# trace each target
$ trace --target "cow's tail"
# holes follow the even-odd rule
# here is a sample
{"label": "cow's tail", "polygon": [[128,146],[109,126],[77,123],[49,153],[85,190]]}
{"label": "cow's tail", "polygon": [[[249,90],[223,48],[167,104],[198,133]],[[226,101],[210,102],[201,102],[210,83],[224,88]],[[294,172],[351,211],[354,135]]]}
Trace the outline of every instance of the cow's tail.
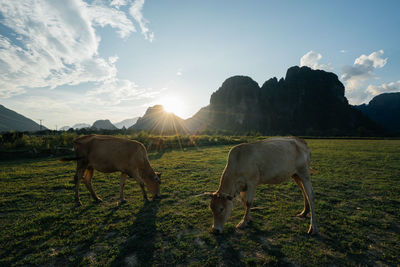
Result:
{"label": "cow's tail", "polygon": [[309,169],[312,174],[316,175],[318,172],[310,167]]}
{"label": "cow's tail", "polygon": [[82,159],[82,157],[65,157],[67,158],[63,158],[59,159],[59,161],[64,162],[70,161],[74,161]]}

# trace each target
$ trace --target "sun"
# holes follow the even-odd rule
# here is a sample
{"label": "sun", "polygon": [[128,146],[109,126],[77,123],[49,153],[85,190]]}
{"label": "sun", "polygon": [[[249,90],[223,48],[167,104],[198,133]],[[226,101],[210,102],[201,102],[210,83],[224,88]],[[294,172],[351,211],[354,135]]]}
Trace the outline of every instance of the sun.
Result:
{"label": "sun", "polygon": [[160,100],[160,104],[163,106],[165,111],[170,113],[174,113],[176,115],[181,117],[183,115],[184,111],[184,107],[183,103],[180,98],[174,97],[167,97]]}

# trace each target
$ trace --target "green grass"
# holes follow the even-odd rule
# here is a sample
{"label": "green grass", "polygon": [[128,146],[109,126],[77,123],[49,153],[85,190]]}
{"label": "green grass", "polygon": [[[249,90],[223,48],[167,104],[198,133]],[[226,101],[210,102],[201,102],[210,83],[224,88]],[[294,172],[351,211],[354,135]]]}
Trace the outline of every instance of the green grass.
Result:
{"label": "green grass", "polygon": [[310,219],[300,219],[294,216],[302,209],[303,202],[301,192],[293,181],[274,186],[263,185],[258,187],[255,206],[264,208],[252,211],[253,220],[245,230],[236,230],[235,226],[243,214],[242,203],[234,201],[234,209],[222,235],[216,236],[210,232],[212,219],[208,197],[193,197],[204,191],[216,191],[230,146],[203,147],[169,151],[162,154],[150,153],[150,161],[155,170],[162,172],[162,200],[147,203],[143,201],[139,186],[131,179],[126,183],[125,192],[128,203],[117,207],[119,192],[119,177],[118,173],[105,175],[96,171],[93,180],[94,188],[103,201],[100,205],[92,202],[85,187],[81,186],[82,207],[74,209],[73,184],[74,164],[58,162],[56,158],[50,158],[0,162],[0,266],[40,265],[59,266],[183,265],[203,266],[282,265],[319,266],[328,265],[399,265],[400,237],[400,140],[308,140],[312,153],[312,167],[318,171],[312,178],[316,199],[316,211],[320,227],[320,235],[316,237],[306,236]]}

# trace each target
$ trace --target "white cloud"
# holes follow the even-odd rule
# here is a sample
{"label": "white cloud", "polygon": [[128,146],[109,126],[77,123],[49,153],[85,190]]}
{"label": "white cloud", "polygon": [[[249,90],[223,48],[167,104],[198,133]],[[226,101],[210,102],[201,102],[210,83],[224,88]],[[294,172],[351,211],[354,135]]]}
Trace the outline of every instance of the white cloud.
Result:
{"label": "white cloud", "polygon": [[131,6],[129,10],[130,15],[134,18],[139,25],[141,29],[141,31],[145,38],[151,42],[154,40],[154,33],[149,31],[148,27],[147,26],[148,22],[143,16],[142,10],[145,2],[145,0],[135,0],[135,1]]}
{"label": "white cloud", "polygon": [[383,49],[378,51],[374,52],[367,56],[363,54],[359,57],[355,59],[353,66],[347,66],[343,67],[343,73],[341,77],[344,81],[349,82],[352,84],[357,84],[364,81],[374,77],[373,72],[376,68],[381,68],[385,66],[387,62],[387,58],[383,58],[381,57],[384,53]]}
{"label": "white cloud", "polygon": [[380,50],[367,55],[362,55],[355,59],[353,66],[343,66],[341,78],[344,82],[346,86],[346,95],[350,102],[356,104],[362,103],[372,97],[373,88],[372,86],[370,90],[366,90],[366,81],[377,78],[374,74],[375,69],[384,67],[387,62],[387,58],[382,58],[384,51]]}
{"label": "white cloud", "polygon": [[[15,1],[0,0],[0,8],[1,22],[8,30],[0,32],[0,98],[6,98],[25,93],[30,88],[46,87],[55,88],[62,85],[75,85],[87,82],[106,83],[110,80],[116,81],[117,70],[115,66],[117,56],[106,59],[98,55],[98,49],[101,38],[96,33],[96,27],[111,26],[121,38],[127,38],[131,33],[136,31],[134,25],[124,12],[114,8],[128,3],[124,1],[112,1],[110,6],[105,5],[103,1],[94,1],[89,4],[81,0],[65,0],[61,1],[45,0],[37,0]],[[142,31],[147,22],[140,13],[143,6],[143,2],[136,11],[135,16],[141,21],[140,26]],[[146,27],[146,39],[150,36]]]}
{"label": "white cloud", "polygon": [[386,84],[382,84],[378,86],[373,85],[369,85],[367,88],[367,92],[371,94],[373,96],[383,93],[396,92],[400,92],[400,80],[396,82],[391,82]]}
{"label": "white cloud", "polygon": [[371,53],[369,56],[363,55],[356,59],[355,60],[354,64],[357,65],[370,65],[372,62],[372,66],[375,68],[381,68],[386,65],[387,61],[387,58],[384,59],[380,57],[384,54],[384,51],[383,50],[379,50],[379,51]]}
{"label": "white cloud", "polygon": [[331,65],[329,64],[319,64],[319,62],[322,58],[322,56],[320,53],[312,51],[310,51],[301,57],[300,62],[300,66],[307,66],[312,68],[313,69],[319,69],[327,71],[332,71],[333,69]]}
{"label": "white cloud", "polygon": [[88,12],[92,21],[95,26],[99,26],[104,27],[108,25],[112,27],[117,29],[117,32],[120,36],[122,38],[129,36],[131,32],[137,32],[131,20],[128,19],[124,12],[119,10],[102,5],[89,5]]}
{"label": "white cloud", "polygon": [[111,56],[113,57],[109,57],[108,60],[111,64],[115,64],[115,62],[120,58],[117,56]]}
{"label": "white cloud", "polygon": [[117,105],[124,101],[144,99],[147,98],[147,99],[152,98],[159,94],[161,90],[155,90],[151,88],[139,88],[135,83],[128,80],[122,79],[116,79],[112,80],[109,80],[94,89],[87,92],[86,95],[86,99],[90,104],[95,102],[101,105]]}
{"label": "white cloud", "polygon": [[342,53],[347,53],[348,51],[343,49],[338,52]]}
{"label": "white cloud", "polygon": [[127,1],[125,0],[112,0],[110,3],[111,6],[114,6],[118,8],[122,6],[123,6],[127,5]]}

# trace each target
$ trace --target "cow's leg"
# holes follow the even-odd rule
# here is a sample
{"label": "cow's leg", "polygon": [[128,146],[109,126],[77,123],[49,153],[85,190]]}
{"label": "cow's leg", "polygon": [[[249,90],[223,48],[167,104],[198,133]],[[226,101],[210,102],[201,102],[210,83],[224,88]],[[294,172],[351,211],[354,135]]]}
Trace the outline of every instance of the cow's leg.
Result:
{"label": "cow's leg", "polygon": [[300,174],[299,176],[301,180],[304,187],[310,208],[311,213],[310,226],[308,232],[308,234],[315,235],[313,234],[318,234],[318,226],[316,217],[315,213],[314,200],[314,194],[310,178],[309,171],[307,170],[302,175]]}
{"label": "cow's leg", "polygon": [[78,161],[77,163],[77,167],[76,172],[74,176],[75,188],[75,203],[76,207],[82,206],[79,195],[79,190],[80,182],[84,174],[84,172],[86,168],[84,164],[82,162]]}
{"label": "cow's leg", "polygon": [[141,188],[144,200],[147,201],[149,201],[146,193],[145,188],[144,182],[142,178],[139,174],[139,170],[137,169],[136,168],[130,176],[136,179],[136,180],[139,184]]}
{"label": "cow's leg", "polygon": [[123,173],[121,173],[120,186],[120,204],[126,203],[126,199],[124,197],[124,192],[123,194],[124,187],[126,182],[127,174]]}
{"label": "cow's leg", "polygon": [[296,174],[292,176],[293,179],[299,187],[301,189],[304,201],[304,208],[302,212],[296,215],[296,216],[305,218],[309,212],[310,210],[309,204],[307,198],[305,190],[301,180],[298,175],[296,175]]}
{"label": "cow's leg", "polygon": [[250,209],[252,205],[255,194],[255,187],[253,186],[249,186],[249,184],[247,187],[247,191],[240,192],[241,199],[244,205],[245,212],[243,217],[241,221],[236,225],[236,228],[242,229],[243,228],[246,226],[250,219]]}
{"label": "cow's leg", "polygon": [[149,201],[146,193],[145,189],[144,185],[145,186],[143,181],[138,181],[142,191],[143,197],[145,201]]}
{"label": "cow's leg", "polygon": [[83,181],[86,187],[90,193],[93,199],[97,202],[101,202],[102,200],[96,194],[93,188],[92,183],[92,179],[94,171],[93,168],[87,168],[85,171],[85,173]]}

